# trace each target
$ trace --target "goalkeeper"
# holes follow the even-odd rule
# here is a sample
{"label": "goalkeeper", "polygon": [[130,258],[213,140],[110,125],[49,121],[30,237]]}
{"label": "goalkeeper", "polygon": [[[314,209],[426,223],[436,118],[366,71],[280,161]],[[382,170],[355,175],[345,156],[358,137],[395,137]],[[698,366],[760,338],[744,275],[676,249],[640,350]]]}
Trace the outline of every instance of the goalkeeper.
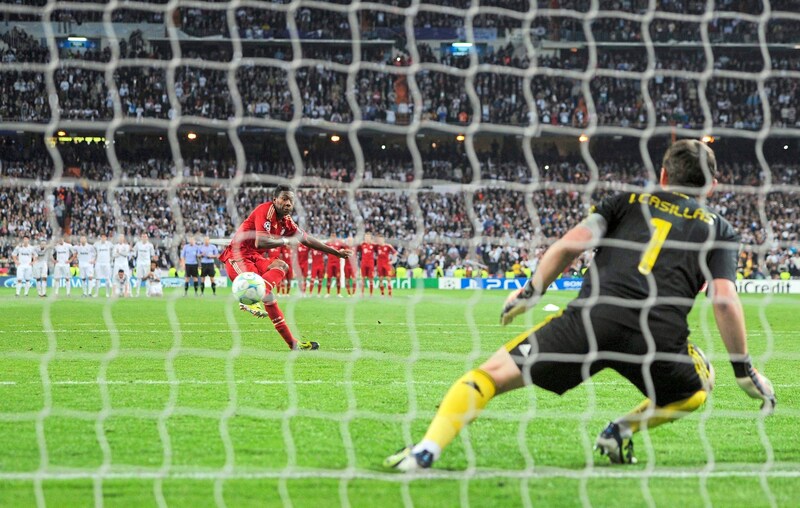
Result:
{"label": "goalkeeper", "polygon": [[703,405],[713,385],[713,369],[699,349],[688,341],[689,330],[686,317],[706,280],[720,334],[729,354],[737,383],[749,396],[761,400],[763,413],[771,414],[777,401],[770,381],[751,365],[742,308],[734,285],[739,237],[727,221],[704,208],[695,200],[713,188],[716,165],[713,151],[697,140],[679,140],[665,154],[660,175],[660,189],[651,193],[627,192],[593,207],[589,217],[548,248],[533,277],[507,300],[500,317],[504,325],[535,305],[558,275],[587,248],[596,248],[593,265],[587,272],[579,296],[564,310],[502,346],[490,359],[455,382],[445,396],[422,441],[385,459],[384,466],[403,471],[429,467],[464,426],[473,420],[495,395],[533,384],[561,395],[606,367],[613,369],[632,382],[647,398],[626,415],[609,424],[598,436],[595,448],[615,463],[635,463],[632,437],[637,431],[679,419]]}

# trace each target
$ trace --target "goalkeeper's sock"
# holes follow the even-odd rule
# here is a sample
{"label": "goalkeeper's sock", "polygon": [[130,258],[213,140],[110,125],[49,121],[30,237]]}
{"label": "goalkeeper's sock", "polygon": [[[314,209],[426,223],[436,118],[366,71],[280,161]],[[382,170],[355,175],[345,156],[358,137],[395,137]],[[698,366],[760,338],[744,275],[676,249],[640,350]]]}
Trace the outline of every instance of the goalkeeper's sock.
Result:
{"label": "goalkeeper's sock", "polygon": [[641,403],[629,413],[615,422],[620,426],[620,433],[623,438],[627,438],[644,427],[651,429],[663,424],[677,420],[689,414],[701,406],[705,401],[708,393],[704,390],[699,390],[688,398],[673,402],[664,406],[655,406],[652,414],[648,417],[644,417],[643,414],[652,408],[653,404],[651,400],[647,399]]}
{"label": "goalkeeper's sock", "polygon": [[297,342],[294,338],[288,326],[285,321],[283,313],[279,308],[276,301],[264,305],[265,310],[272,321],[275,328],[289,347],[290,349],[294,349],[294,347]]}
{"label": "goalkeeper's sock", "polygon": [[435,460],[444,448],[455,438],[464,426],[475,419],[496,393],[496,387],[494,381],[489,374],[479,369],[475,369],[468,372],[454,383],[445,396],[420,445],[424,447],[426,442],[436,444],[426,449],[434,454]]}

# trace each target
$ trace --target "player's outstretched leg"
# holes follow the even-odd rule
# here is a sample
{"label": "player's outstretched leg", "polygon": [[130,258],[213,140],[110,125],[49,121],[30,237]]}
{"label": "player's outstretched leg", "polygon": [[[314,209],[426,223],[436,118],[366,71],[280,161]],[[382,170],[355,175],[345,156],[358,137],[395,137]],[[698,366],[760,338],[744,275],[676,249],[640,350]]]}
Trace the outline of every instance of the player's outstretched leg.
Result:
{"label": "player's outstretched leg", "polygon": [[475,419],[494,396],[520,387],[524,385],[520,371],[506,349],[502,347],[478,369],[469,371],[452,385],[442,401],[422,441],[413,446],[407,447],[386,458],[383,462],[384,467],[398,471],[406,472],[430,467],[434,461],[438,459],[445,447],[456,437],[463,427]]}
{"label": "player's outstretched leg", "polygon": [[629,413],[616,421],[612,422],[601,432],[596,441],[595,448],[602,455],[608,456],[611,463],[618,464],[635,464],[637,460],[634,455],[633,435],[644,427],[651,429],[660,425],[674,421],[687,415],[701,406],[707,398],[707,391],[699,390],[690,397],[662,406],[655,406],[650,399],[646,399]]}
{"label": "player's outstretched leg", "polygon": [[700,407],[706,400],[714,385],[715,375],[714,369],[701,349],[690,343],[687,347],[689,355],[694,362],[693,368],[699,375],[703,388],[695,392],[687,398],[671,402],[662,406],[655,405],[650,399],[646,399],[627,414],[608,425],[598,436],[595,447],[601,454],[608,456],[610,461],[615,464],[636,463],[636,459],[633,451],[633,435],[643,428],[651,429],[666,423],[672,422],[686,416]]}
{"label": "player's outstretched leg", "polygon": [[261,305],[257,304],[251,306],[240,304],[240,308],[249,312],[257,317],[269,317],[271,320],[276,330],[281,336],[291,350],[314,350],[319,349],[319,343],[307,341],[303,342],[297,341],[293,336],[286,322],[283,314],[277,303],[277,299],[272,291],[278,288],[285,277],[289,266],[283,260],[274,260],[269,266],[267,272],[262,275],[266,286],[266,294]]}

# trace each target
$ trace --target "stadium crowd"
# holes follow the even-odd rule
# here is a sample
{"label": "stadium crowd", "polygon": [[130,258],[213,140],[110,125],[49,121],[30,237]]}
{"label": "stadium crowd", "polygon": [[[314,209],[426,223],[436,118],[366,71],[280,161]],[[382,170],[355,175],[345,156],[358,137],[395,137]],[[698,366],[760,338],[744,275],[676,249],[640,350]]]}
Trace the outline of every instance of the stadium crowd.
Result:
{"label": "stadium crowd", "polygon": [[[703,48],[657,48],[654,75],[647,83],[648,97],[643,96],[638,76],[647,69],[648,58],[643,49],[598,50],[595,70],[620,73],[590,76],[590,104],[579,77],[551,72],[558,68],[578,73],[590,70],[587,52],[542,54],[531,60],[522,47],[510,45],[478,55],[480,65],[491,66],[491,72],[481,68],[469,78],[462,74],[471,59],[437,52],[422,42],[417,47],[421,63],[443,65],[418,72],[414,77],[421,94],[422,118],[427,121],[466,125],[474,121],[525,126],[534,122],[549,126],[586,127],[594,114],[598,125],[645,128],[650,120],[648,102],[654,105],[653,121],[658,125],[673,125],[697,128],[705,125],[704,103],[709,105],[713,126],[753,130],[761,128],[766,114],[756,78],[766,64],[760,51],[717,49],[711,66],[715,73],[704,83],[698,79],[707,64]],[[303,117],[347,124],[357,119],[396,124],[414,110],[414,100],[400,68],[411,63],[410,58],[380,47],[362,51],[362,61],[384,64],[386,71],[360,70],[352,93],[359,110],[355,110],[347,99],[347,75],[318,62],[298,68],[294,75],[300,89],[299,106],[288,87],[289,73],[280,66],[245,63],[235,70],[244,116],[289,121],[298,107]],[[235,116],[234,94],[229,88],[228,71],[186,65],[176,68],[173,86],[175,100],[171,100],[165,69],[127,66],[115,70],[115,82],[122,115],[138,120],[150,118],[173,118],[177,113],[221,120]],[[72,59],[109,61],[109,48],[83,55],[67,51],[60,56],[64,61],[53,75],[63,119],[104,120],[114,118],[115,94],[105,82],[105,73],[69,65]],[[16,97],[0,106],[1,119],[42,122],[51,118],[44,75],[35,71],[0,72],[0,92]],[[800,93],[795,79],[772,77],[766,81],[764,91],[773,127],[799,127]],[[7,45],[0,55],[4,61],[43,62],[49,58],[47,50],[25,33],[14,28],[1,36]],[[166,58],[162,50],[148,44],[137,31],[120,47],[122,58]],[[353,56],[340,46],[303,47],[303,58],[348,64]],[[795,51],[772,54],[769,64],[773,70],[800,71],[800,60]],[[294,57],[289,46],[277,45],[259,49],[256,55],[287,62]],[[530,92],[536,107],[532,112],[525,97],[525,79],[516,73],[535,64],[537,72],[530,81]],[[198,61],[210,55],[187,50],[182,57]],[[722,76],[719,72],[753,73],[753,79]],[[698,73],[691,79],[674,75],[677,69]],[[473,104],[467,93],[474,88],[480,103]],[[212,59],[226,60],[225,54]]]}
{"label": "stadium crowd", "polygon": [[[556,239],[585,216],[587,207],[583,186],[590,182],[590,171],[584,163],[561,163],[542,166],[541,181],[534,192],[504,189],[489,182],[475,193],[458,191],[458,186],[424,187],[414,192],[390,188],[359,187],[351,190],[322,185],[299,188],[297,218],[302,227],[318,237],[359,238],[366,232],[385,237],[400,250],[400,264],[406,265],[412,252],[432,274],[438,265],[444,274],[468,260],[486,265],[491,273],[506,273],[517,261],[534,259],[548,242]],[[177,264],[177,250],[188,235],[195,234],[221,238],[231,237],[235,225],[264,199],[264,187],[197,186],[185,183],[175,188],[169,180],[159,187],[141,186],[88,187],[85,180],[69,179],[52,193],[29,187],[3,187],[0,191],[0,257],[7,265],[9,253],[22,234],[50,237],[64,229],[94,238],[103,233],[122,232],[131,237],[146,232],[169,265]],[[763,215],[760,205],[758,169],[751,164],[730,164],[721,167],[721,188],[708,202],[738,230],[751,261],[742,260],[742,272],[752,277],[776,277],[783,270],[800,277],[800,256],[790,245],[800,242],[800,196],[795,192],[771,192],[763,196]],[[621,184],[646,185],[646,172],[623,172],[626,162],[602,163],[599,168],[600,179],[592,197],[594,201],[621,188]],[[796,182],[797,170],[788,166],[772,167],[774,184]],[[17,169],[13,174],[24,177],[25,171]]]}
{"label": "stadium crowd", "polygon": [[[231,25],[242,39],[288,39],[293,28],[301,39],[350,39],[354,27],[362,38],[371,39],[405,34],[405,16],[389,9],[411,7],[411,0],[394,0],[384,9],[361,8],[356,11],[359,26],[351,27],[348,12],[341,8],[349,6],[350,1],[334,1],[329,8],[302,6],[294,11],[294,29],[287,18],[286,0],[282,0],[263,7],[235,7],[229,16],[229,6],[211,1],[208,6],[170,7],[154,12],[123,3],[112,10],[111,19],[117,23],[145,23],[163,25],[168,17],[177,28],[194,37],[231,36]],[[531,15],[531,27],[536,36],[544,39],[566,41],[584,41],[583,15],[591,9],[590,0],[482,0],[481,7],[499,7],[508,11],[503,13],[479,13],[471,19],[472,27],[495,29],[502,35],[509,30],[519,29],[522,25],[520,14]],[[655,42],[700,41],[700,17],[706,13],[708,3],[691,0],[661,0],[656,3],[657,14],[686,14],[686,21],[666,16],[647,20],[649,35]],[[760,15],[765,11],[761,0],[723,0],[716,2],[707,28],[711,42],[739,42],[757,40],[757,22],[744,21],[734,14]],[[472,0],[430,0],[421,2],[414,21],[415,28],[420,29],[465,27],[465,17],[460,14],[471,7]],[[642,41],[643,21],[601,12],[591,23],[592,38],[597,41]],[[103,22],[105,5],[97,5],[97,10],[55,9],[50,16],[62,31],[68,32],[86,22]],[[769,43],[795,42],[798,23],[791,18],[778,18],[768,22],[766,34]],[[619,0],[602,5],[603,10],[641,15],[650,8],[650,0]],[[46,4],[48,0],[16,0],[15,4],[32,6],[30,13],[8,13],[5,18],[10,21],[38,21],[41,15],[38,9]],[[769,7],[773,13],[794,12],[797,5],[791,0],[772,0]],[[165,5],[166,0],[147,0],[143,3]]]}

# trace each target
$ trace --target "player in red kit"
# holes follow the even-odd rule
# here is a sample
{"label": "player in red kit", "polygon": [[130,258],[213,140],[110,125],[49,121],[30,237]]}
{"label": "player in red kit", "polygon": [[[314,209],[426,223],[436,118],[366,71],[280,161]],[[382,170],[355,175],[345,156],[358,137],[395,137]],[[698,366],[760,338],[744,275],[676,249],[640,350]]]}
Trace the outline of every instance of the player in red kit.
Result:
{"label": "player in red kit", "polygon": [[[353,296],[356,294],[357,278],[358,268],[356,256],[351,256],[344,261],[344,279],[348,296]],[[353,250],[354,239],[350,236],[347,240],[347,249]]]}
{"label": "player in red kit", "polygon": [[364,237],[364,242],[359,245],[357,249],[361,256],[360,265],[361,263],[361,275],[363,280],[362,291],[362,296],[364,296],[364,292],[368,283],[370,296],[372,296],[374,288],[375,262],[375,246],[372,242],[371,234],[366,233]]}
{"label": "player in red kit", "polygon": [[306,296],[306,285],[309,268],[309,248],[302,244],[298,244],[294,252],[296,256],[296,260],[294,260],[295,272],[301,292],[301,296]]}
{"label": "player in red kit", "polygon": [[385,243],[385,240],[383,236],[378,236],[377,255],[377,269],[381,294],[383,297],[384,293],[384,284],[387,286],[388,296],[392,296],[392,287],[390,278],[393,276],[392,257],[396,255],[397,251],[392,245]]}
{"label": "player in red kit", "polygon": [[317,295],[321,295],[321,289],[325,272],[325,258],[323,252],[315,250],[310,250],[311,262],[311,278],[309,294],[313,294],[314,288],[317,285]]}
{"label": "player in red kit", "polygon": [[278,293],[288,295],[290,294],[291,286],[291,281],[294,276],[294,269],[292,261],[292,248],[287,245],[280,248],[280,258],[286,263],[288,268],[286,274],[279,287]]}
{"label": "player in red kit", "polygon": [[[262,302],[251,305],[240,304],[240,308],[260,318],[269,317],[278,332],[291,349],[306,350],[319,349],[319,344],[311,341],[299,342],[293,336],[277,303],[276,297],[273,291],[287,275],[288,269],[287,263],[278,257],[277,248],[300,243],[308,247],[337,257],[348,258],[353,252],[347,249],[335,250],[301,230],[290,216],[294,208],[295,194],[292,187],[280,184],[274,191],[273,200],[261,204],[243,221],[230,243],[221,254],[219,260],[224,263],[229,278],[233,281],[242,272],[256,272],[264,279],[267,290]],[[263,257],[270,250],[271,258]]]}
{"label": "player in red kit", "polygon": [[[335,278],[336,284],[337,296],[341,297],[342,277],[342,268],[338,257],[328,256],[327,260],[326,281],[326,298],[330,297],[331,286]],[[332,234],[330,239],[325,243],[330,247],[337,250],[345,248],[345,244],[338,239]]]}

